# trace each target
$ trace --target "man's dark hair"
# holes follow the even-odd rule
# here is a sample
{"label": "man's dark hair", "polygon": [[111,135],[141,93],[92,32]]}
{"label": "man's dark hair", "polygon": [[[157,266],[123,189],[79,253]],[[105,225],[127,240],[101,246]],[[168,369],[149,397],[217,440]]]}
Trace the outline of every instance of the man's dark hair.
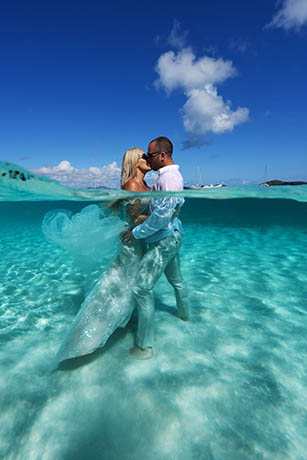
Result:
{"label": "man's dark hair", "polygon": [[150,143],[154,142],[155,144],[155,149],[156,147],[158,151],[162,151],[166,153],[167,155],[171,157],[173,152],[173,145],[171,141],[166,137],[160,136],[160,137],[153,139]]}

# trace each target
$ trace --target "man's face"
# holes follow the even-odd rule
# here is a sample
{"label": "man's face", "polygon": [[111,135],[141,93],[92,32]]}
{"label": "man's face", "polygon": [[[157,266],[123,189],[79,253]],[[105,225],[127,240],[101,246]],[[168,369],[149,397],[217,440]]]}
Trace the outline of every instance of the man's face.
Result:
{"label": "man's face", "polygon": [[158,150],[154,142],[153,142],[149,144],[148,149],[147,155],[148,159],[148,162],[152,169],[156,171],[160,169],[160,168],[164,166],[163,157],[163,153]]}

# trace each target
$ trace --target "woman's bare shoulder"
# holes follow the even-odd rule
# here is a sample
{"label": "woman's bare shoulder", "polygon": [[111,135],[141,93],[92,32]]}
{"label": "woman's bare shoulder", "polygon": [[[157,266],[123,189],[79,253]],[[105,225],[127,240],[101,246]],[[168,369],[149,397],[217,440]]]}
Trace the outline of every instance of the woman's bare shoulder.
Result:
{"label": "woman's bare shoulder", "polygon": [[124,190],[133,191],[141,191],[141,187],[139,183],[134,179],[133,178],[129,180],[128,180],[126,184],[125,184],[123,188]]}

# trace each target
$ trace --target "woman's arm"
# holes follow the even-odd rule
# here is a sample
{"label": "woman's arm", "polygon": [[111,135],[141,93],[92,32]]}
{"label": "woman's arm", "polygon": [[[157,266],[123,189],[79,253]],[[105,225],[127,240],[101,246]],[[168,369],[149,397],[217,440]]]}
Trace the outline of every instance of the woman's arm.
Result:
{"label": "woman's arm", "polygon": [[134,225],[139,225],[145,221],[148,217],[149,216],[143,215],[141,214],[140,209],[140,200],[138,199],[137,198],[133,204],[127,204],[127,211]]}
{"label": "woman's arm", "polygon": [[115,215],[119,214],[120,210],[120,204],[122,200],[120,199],[116,199],[118,200],[114,200],[105,202],[101,202],[97,203],[100,208],[101,208],[103,212],[107,212],[108,216],[110,213],[111,215],[115,214]]}
{"label": "woman's arm", "polygon": [[[149,217],[141,214],[140,207],[140,200],[136,198],[133,204],[127,204],[127,211],[132,221],[135,226],[139,225],[146,221],[146,219]],[[125,185],[123,188],[125,190],[134,192],[143,191],[140,187],[139,183],[133,179],[130,179]]]}

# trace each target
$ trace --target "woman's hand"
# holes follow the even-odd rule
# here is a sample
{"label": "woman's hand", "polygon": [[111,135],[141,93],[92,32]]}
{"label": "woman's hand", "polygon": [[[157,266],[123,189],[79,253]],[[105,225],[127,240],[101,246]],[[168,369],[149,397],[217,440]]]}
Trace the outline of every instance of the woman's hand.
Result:
{"label": "woman's hand", "polygon": [[133,235],[132,230],[129,229],[129,230],[122,232],[120,236],[122,242],[126,244],[131,245],[134,240],[134,236]]}
{"label": "woman's hand", "polygon": [[139,215],[134,221],[134,225],[136,226],[140,225],[147,220],[148,216],[143,215]]}

